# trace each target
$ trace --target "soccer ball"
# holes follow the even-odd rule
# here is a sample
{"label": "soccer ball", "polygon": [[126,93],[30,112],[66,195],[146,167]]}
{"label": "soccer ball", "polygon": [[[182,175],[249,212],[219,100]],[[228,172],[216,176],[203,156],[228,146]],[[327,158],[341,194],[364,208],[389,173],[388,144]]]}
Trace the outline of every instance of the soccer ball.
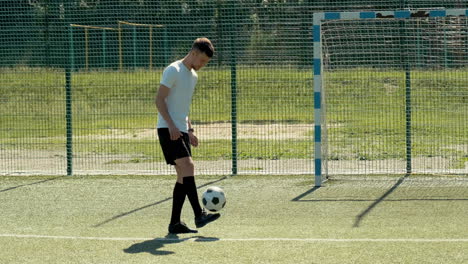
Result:
{"label": "soccer ball", "polygon": [[212,212],[216,212],[221,210],[225,205],[226,204],[226,200],[224,192],[220,187],[212,186],[211,186],[204,192],[202,198],[203,206],[208,210]]}

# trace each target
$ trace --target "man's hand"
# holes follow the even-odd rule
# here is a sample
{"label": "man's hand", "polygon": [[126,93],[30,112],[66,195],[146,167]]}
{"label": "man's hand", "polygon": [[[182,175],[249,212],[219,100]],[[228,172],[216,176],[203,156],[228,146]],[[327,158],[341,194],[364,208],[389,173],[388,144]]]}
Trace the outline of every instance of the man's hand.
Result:
{"label": "man's hand", "polygon": [[195,147],[199,146],[198,145],[198,139],[194,134],[193,132],[190,132],[188,133],[189,135],[190,144]]}
{"label": "man's hand", "polygon": [[182,138],[182,134],[179,129],[175,126],[171,126],[169,127],[170,139],[172,140],[176,140],[180,138],[181,136]]}

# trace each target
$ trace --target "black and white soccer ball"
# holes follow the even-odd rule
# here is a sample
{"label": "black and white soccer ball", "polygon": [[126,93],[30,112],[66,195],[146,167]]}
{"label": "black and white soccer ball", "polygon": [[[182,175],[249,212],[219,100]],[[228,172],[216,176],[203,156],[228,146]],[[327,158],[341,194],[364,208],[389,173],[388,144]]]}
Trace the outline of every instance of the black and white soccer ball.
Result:
{"label": "black and white soccer ball", "polygon": [[216,212],[220,211],[224,207],[226,203],[226,199],[224,191],[219,187],[215,186],[211,186],[203,193],[202,198],[202,202],[204,207],[208,210],[212,212]]}

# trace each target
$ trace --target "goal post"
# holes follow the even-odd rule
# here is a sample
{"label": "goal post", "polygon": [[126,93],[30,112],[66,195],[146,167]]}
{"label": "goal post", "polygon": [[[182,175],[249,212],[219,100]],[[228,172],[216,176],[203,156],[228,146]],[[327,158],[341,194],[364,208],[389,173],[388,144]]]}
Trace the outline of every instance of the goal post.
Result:
{"label": "goal post", "polygon": [[315,185],[320,186],[329,176],[357,174],[361,175],[376,174],[468,174],[467,164],[468,142],[468,40],[468,9],[436,9],[432,10],[412,10],[314,13],[313,22],[314,62]]}

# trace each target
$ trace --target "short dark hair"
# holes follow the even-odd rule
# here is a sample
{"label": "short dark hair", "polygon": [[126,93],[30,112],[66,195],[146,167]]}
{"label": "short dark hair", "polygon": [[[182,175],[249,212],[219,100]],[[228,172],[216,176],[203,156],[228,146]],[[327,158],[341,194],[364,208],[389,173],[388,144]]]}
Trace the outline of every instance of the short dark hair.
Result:
{"label": "short dark hair", "polygon": [[214,48],[211,42],[208,38],[197,38],[194,42],[192,46],[192,50],[194,50],[195,49],[204,53],[209,57],[212,58],[214,53]]}

